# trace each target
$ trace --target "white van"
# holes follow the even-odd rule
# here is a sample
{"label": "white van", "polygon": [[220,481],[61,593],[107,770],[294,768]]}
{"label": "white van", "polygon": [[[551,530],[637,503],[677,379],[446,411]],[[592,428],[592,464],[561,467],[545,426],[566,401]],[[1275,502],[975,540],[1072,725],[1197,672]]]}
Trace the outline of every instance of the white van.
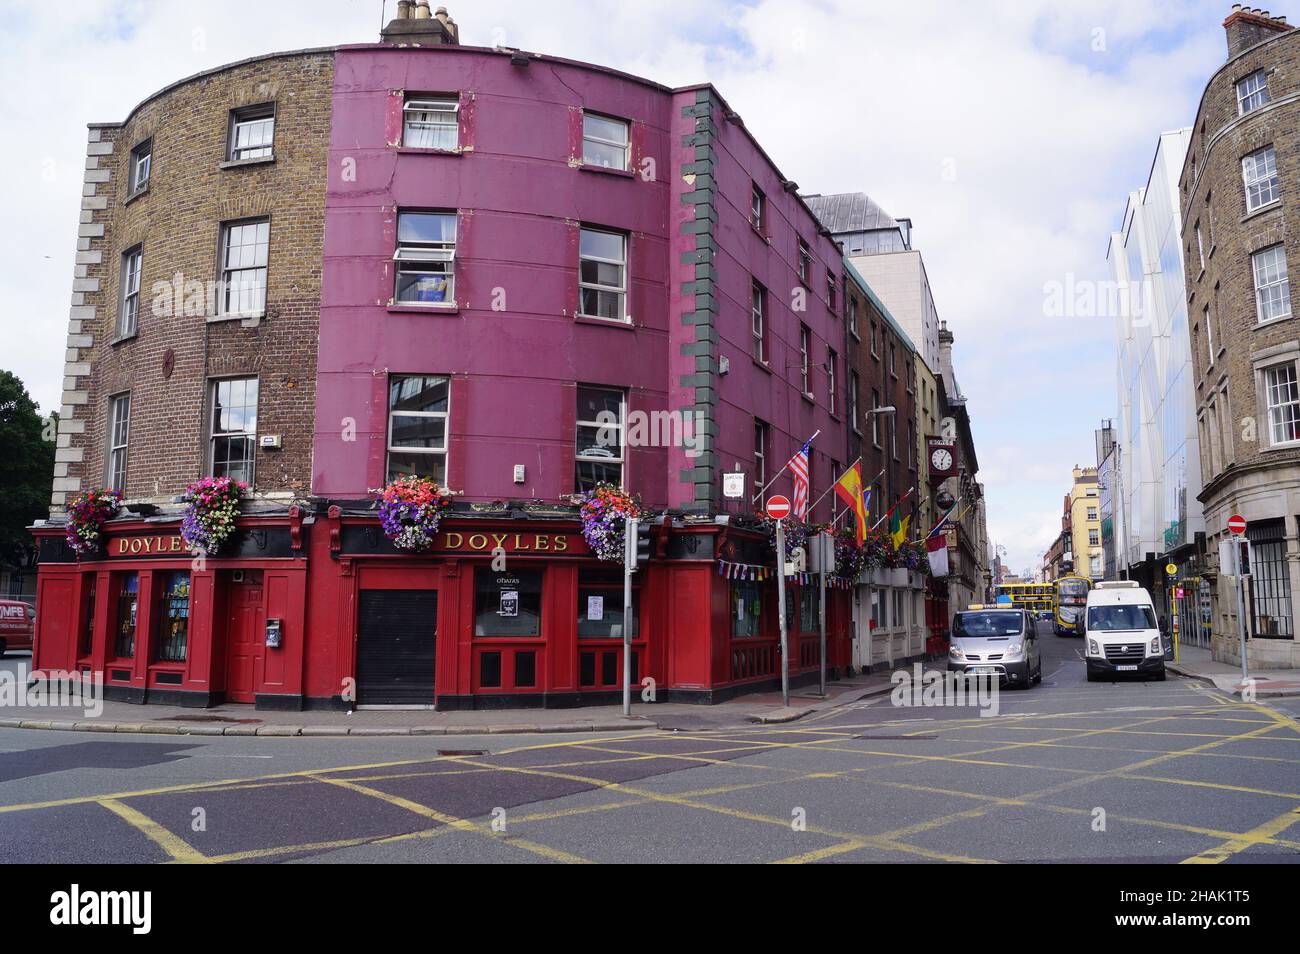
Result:
{"label": "white van", "polygon": [[1125,674],[1144,675],[1161,681],[1166,678],[1163,648],[1156,614],[1150,594],[1135,581],[1103,581],[1095,584],[1088,594],[1084,618],[1085,656],[1088,681],[1097,681]]}

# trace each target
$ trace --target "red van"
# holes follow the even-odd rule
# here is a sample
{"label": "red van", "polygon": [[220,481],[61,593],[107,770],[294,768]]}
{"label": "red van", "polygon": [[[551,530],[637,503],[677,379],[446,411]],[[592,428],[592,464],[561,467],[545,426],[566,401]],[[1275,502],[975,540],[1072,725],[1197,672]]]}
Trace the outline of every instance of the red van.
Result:
{"label": "red van", "polygon": [[0,599],[0,657],[10,650],[29,650],[33,649],[35,611],[32,607],[22,601]]}

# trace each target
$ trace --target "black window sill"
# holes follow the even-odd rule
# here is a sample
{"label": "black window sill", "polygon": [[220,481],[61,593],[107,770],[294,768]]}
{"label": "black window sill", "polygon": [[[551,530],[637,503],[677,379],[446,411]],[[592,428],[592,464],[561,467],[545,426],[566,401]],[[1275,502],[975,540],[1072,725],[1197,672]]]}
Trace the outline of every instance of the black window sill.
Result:
{"label": "black window sill", "polygon": [[138,336],[138,331],[130,332],[132,333],[116,336],[110,339],[109,342],[110,347],[115,347],[124,343],[135,340]]}
{"label": "black window sill", "polygon": [[149,193],[149,186],[147,182],[144,186],[126,196],[123,201],[123,206],[129,205],[138,199]]}
{"label": "black window sill", "polygon": [[245,159],[229,159],[219,163],[219,168],[223,170],[270,164],[275,162],[275,155]]}

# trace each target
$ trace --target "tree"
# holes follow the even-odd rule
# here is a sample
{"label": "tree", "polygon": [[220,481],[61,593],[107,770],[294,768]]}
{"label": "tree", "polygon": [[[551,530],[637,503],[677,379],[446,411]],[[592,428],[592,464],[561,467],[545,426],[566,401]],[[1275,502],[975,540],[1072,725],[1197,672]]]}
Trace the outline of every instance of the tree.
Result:
{"label": "tree", "polygon": [[49,423],[42,419],[34,402],[17,376],[8,371],[0,370],[0,561],[22,566],[35,542],[26,528],[36,520],[47,515],[53,475],[55,448],[54,432],[56,419],[52,416]]}

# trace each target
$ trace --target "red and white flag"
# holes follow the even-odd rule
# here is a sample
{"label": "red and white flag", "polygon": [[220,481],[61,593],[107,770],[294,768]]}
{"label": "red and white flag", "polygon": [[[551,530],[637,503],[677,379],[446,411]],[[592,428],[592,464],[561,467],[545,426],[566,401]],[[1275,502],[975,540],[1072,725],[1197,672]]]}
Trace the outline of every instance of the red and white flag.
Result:
{"label": "red and white flag", "polygon": [[956,508],[955,502],[953,507],[939,520],[927,535],[925,542],[928,560],[933,576],[940,578],[947,577],[950,571],[947,544],[947,539],[945,531],[949,518]]}
{"label": "red and white flag", "polygon": [[793,516],[803,521],[807,512],[810,489],[809,477],[810,463],[810,446],[812,437],[802,445],[799,452],[788,462],[787,467],[792,471],[794,487],[792,509]]}

